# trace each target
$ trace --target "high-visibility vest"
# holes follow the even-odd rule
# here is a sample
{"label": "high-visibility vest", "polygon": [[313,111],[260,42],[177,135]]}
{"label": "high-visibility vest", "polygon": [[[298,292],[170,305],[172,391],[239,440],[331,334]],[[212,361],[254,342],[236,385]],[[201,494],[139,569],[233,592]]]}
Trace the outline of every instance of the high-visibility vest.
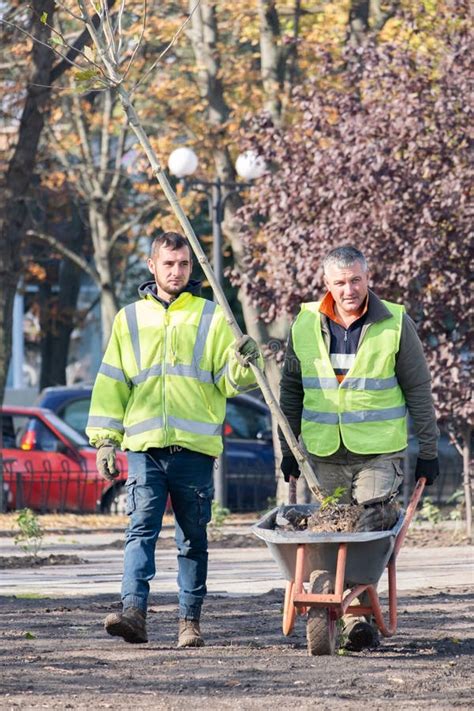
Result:
{"label": "high-visibility vest", "polygon": [[382,301],[390,312],[392,317],[369,325],[357,352],[352,366],[341,383],[337,380],[321,330],[320,302],[303,304],[292,329],[294,351],[300,361],[304,394],[301,428],[302,439],[308,451],[318,456],[329,456],[338,450],[342,441],[348,451],[366,455],[392,452],[404,449],[407,445],[406,403],[395,373],[396,355],[399,349],[404,307],[387,301]]}
{"label": "high-visibility vest", "polygon": [[222,452],[222,426],[225,416],[226,398],[256,387],[252,369],[240,366],[235,359],[234,338],[220,306],[185,291],[166,309],[151,295],[120,310],[115,319],[111,337],[93,388],[87,431],[91,444],[108,437],[132,451],[145,451],[152,448],[176,445],[216,457]]}

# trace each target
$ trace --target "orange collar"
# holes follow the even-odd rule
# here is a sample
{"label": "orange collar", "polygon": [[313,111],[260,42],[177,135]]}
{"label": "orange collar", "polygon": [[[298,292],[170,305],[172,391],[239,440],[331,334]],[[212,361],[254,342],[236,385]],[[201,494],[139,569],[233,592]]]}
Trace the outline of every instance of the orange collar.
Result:
{"label": "orange collar", "polygon": [[[336,313],[335,308],[335,302],[332,294],[328,291],[325,295],[320,305],[319,311],[324,314],[333,321],[345,328],[347,328],[345,325]],[[357,318],[361,317],[367,312],[368,308],[368,294],[361,311],[358,315]]]}

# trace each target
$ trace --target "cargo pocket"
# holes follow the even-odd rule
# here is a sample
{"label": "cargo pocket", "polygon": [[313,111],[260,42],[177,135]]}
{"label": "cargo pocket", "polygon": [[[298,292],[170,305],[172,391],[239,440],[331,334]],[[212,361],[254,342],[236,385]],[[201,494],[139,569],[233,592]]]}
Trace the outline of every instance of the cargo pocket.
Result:
{"label": "cargo pocket", "polygon": [[128,479],[125,485],[126,491],[126,514],[131,515],[135,511],[136,507],[136,479],[132,478],[133,479]]}
{"label": "cargo pocket", "polygon": [[211,521],[212,513],[212,502],[214,494],[214,487],[210,486],[197,491],[198,501],[198,521],[199,525],[203,526],[207,524]]}
{"label": "cargo pocket", "polygon": [[395,476],[392,488],[391,495],[396,494],[399,490],[404,480],[404,472],[399,463],[394,461],[393,466],[395,470]]}

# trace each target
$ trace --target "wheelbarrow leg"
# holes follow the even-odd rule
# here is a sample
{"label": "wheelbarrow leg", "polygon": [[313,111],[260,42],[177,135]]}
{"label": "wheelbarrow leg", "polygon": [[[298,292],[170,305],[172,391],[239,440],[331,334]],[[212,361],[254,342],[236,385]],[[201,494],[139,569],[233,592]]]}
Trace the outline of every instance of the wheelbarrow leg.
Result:
{"label": "wheelbarrow leg", "polygon": [[286,585],[284,602],[282,627],[283,633],[286,636],[290,635],[294,628],[296,613],[296,609],[293,602],[294,584],[295,586],[294,580],[290,581],[287,581]]}
{"label": "wheelbarrow leg", "polygon": [[[293,631],[297,611],[293,601],[294,595],[303,592],[304,563],[305,553],[305,544],[300,544],[297,548],[296,556],[295,575],[294,581],[288,581],[286,585],[283,615],[283,634],[288,635]],[[299,611],[299,614],[303,614],[307,610]]]}

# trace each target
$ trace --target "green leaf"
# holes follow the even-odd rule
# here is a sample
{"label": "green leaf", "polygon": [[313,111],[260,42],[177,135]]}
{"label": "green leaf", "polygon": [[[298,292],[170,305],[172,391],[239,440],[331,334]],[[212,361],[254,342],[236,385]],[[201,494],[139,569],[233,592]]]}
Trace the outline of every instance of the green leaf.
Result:
{"label": "green leaf", "polygon": [[41,16],[40,20],[42,24],[46,24],[47,22],[48,17],[48,13],[47,12],[43,12]]}
{"label": "green leaf", "polygon": [[24,635],[25,638],[28,639],[36,639],[36,635],[30,632],[26,632]]}
{"label": "green leaf", "polygon": [[96,77],[97,75],[97,70],[95,69],[84,69],[86,70],[82,70],[75,72],[75,78],[79,81],[87,81]]}

